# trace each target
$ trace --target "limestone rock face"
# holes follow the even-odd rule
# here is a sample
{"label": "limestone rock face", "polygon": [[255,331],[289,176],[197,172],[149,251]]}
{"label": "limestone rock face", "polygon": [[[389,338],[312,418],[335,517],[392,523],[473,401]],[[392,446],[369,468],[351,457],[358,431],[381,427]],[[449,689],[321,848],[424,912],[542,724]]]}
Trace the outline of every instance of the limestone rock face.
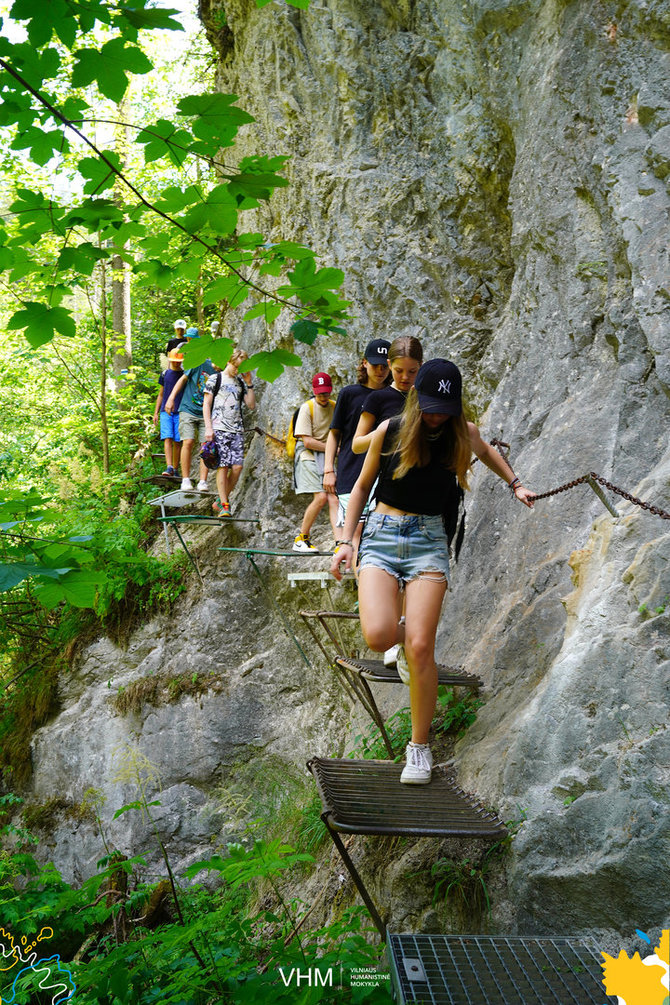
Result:
{"label": "limestone rock face", "polygon": [[[469,0],[314,0],[306,13],[279,3],[258,10],[253,0],[201,0],[201,13],[220,56],[219,84],[256,117],[234,154],[288,153],[290,186],[250,219],[248,229],[308,242],[328,265],[343,267],[354,316],[349,337],[299,347],[305,363],[262,391],[256,420],[264,429],[279,430],[308,391],[311,373],[327,368],[338,386],[352,381],[362,348],[371,337],[419,334],[427,354],[457,361],[482,432],[510,444],[510,461],[527,486],[542,493],[592,471],[644,500],[670,511],[670,271],[668,231],[670,168],[670,15],[665,0]],[[608,492],[621,515],[614,519],[586,484],[537,503],[532,513],[514,501],[497,477],[476,464],[467,501],[467,535],[440,627],[437,655],[483,675],[486,704],[455,752],[460,782],[509,819],[523,819],[490,924],[502,932],[614,933],[670,924],[664,871],[670,834],[668,697],[670,594],[670,523]],[[212,797],[242,760],[261,767],[266,756],[297,772],[307,756],[343,747],[348,715],[331,679],[306,668],[242,558],[218,558],[175,625],[147,624],[121,655],[104,642],[90,650],[63,694],[63,712],[35,737],[35,792],[48,792],[56,773],[65,788],[109,772],[113,743],[134,734],[165,773],[162,816],[187,862],[215,824],[226,834],[225,816]],[[255,542],[289,544],[302,510],[270,442],[254,439],[239,492],[240,506],[261,515]],[[115,688],[159,667],[216,668],[212,689],[168,707],[94,719],[107,700],[112,665]],[[287,611],[307,595],[289,592],[280,563],[264,558],[263,571]],[[253,349],[267,336],[255,323],[240,324],[245,306],[227,317],[228,330]],[[393,908],[392,924],[407,918],[407,904]]]}
{"label": "limestone rock face", "polygon": [[[150,810],[177,871],[243,835],[239,820],[266,816],[268,807],[281,804],[284,792],[301,783],[309,756],[331,754],[344,731],[347,711],[334,678],[301,659],[298,648],[273,617],[243,556],[221,563],[216,552],[222,537],[216,533],[206,542],[190,542],[203,570],[204,586],[195,586],[172,619],[150,621],[134,633],[123,649],[104,638],[87,648],[77,666],[60,682],[60,714],[35,733],[32,747],[33,775],[30,802],[43,805],[56,794],[71,811],[53,822],[40,846],[40,854],[50,854],[68,880],[80,881],[93,873],[103,853],[101,839],[128,855],[144,850],[151,865],[159,859],[150,824],[139,808],[114,818],[118,809],[139,799],[142,787],[148,800],[161,803]],[[288,583],[263,570],[268,587],[287,606]],[[98,823],[94,822],[86,808],[97,807]],[[189,684],[198,678],[202,685],[189,693]]]}
{"label": "limestone rock face", "polygon": [[[344,377],[368,337],[421,334],[428,354],[457,360],[484,433],[510,443],[512,465],[538,493],[593,471],[634,494],[670,510],[669,427],[670,363],[669,243],[670,15],[664,2],[618,4],[549,0],[399,3],[322,1],[305,13],[278,6],[257,13],[251,0],[212,1],[206,23],[217,9],[227,16],[228,44],[221,52],[221,88],[239,94],[258,121],[246,143],[291,154],[291,185],[261,220],[266,227],[312,242],[328,262],[344,268],[356,318],[350,328],[354,343],[317,345],[306,362]],[[586,485],[537,503],[532,514],[518,506],[492,474],[475,469],[465,544],[439,634],[439,654],[481,673],[489,685],[486,705],[457,751],[461,782],[501,809],[507,819],[524,817],[508,876],[518,931],[629,929],[641,911],[650,924],[668,923],[667,898],[654,879],[668,841],[668,649],[670,525],[611,494],[622,516],[615,521]]]}

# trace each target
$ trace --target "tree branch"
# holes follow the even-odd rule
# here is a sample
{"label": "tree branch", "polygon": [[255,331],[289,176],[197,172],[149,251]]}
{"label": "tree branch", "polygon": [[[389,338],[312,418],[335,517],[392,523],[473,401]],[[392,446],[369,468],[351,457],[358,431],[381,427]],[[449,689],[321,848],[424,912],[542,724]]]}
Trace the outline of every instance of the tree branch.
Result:
{"label": "tree branch", "polygon": [[214,245],[210,245],[196,234],[192,234],[180,222],[151,203],[105,155],[97,146],[45,97],[38,91],[4,59],[0,58],[0,66],[24,87],[55,118],[76,134],[96,155],[128,188],[136,197],[143,206],[163,219],[182,232],[192,241],[200,245],[217,259],[222,262],[248,287],[284,306],[297,314],[303,309],[272,292],[261,287],[246,277],[221,254]]}

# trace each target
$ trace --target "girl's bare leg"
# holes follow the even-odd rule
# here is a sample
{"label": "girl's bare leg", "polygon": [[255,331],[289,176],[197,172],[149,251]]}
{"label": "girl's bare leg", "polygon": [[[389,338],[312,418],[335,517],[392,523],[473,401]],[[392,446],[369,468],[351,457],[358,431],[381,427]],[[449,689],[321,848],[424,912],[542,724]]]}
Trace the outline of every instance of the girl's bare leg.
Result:
{"label": "girl's bare leg", "polygon": [[[447,585],[444,579],[440,580],[441,573],[427,572],[406,584],[406,603],[405,650],[410,670],[410,703],[412,722],[412,743],[426,744],[437,700],[437,668],[434,655],[435,639],[442,604]],[[394,606],[393,615],[397,612]]]}
{"label": "girl's bare leg", "polygon": [[382,652],[403,639],[399,632],[397,609],[399,588],[398,580],[392,575],[379,568],[367,566],[360,570],[358,584],[359,608],[361,628],[366,643],[373,651]]}

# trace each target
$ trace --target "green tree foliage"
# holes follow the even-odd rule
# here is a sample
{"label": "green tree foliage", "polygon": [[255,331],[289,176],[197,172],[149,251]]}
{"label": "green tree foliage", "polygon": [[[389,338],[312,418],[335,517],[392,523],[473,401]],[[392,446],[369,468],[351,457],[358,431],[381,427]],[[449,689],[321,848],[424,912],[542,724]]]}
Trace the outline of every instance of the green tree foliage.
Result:
{"label": "green tree foliage", "polygon": [[[162,117],[130,128],[147,165],[167,164],[183,173],[149,195],[121,164],[117,152],[99,147],[91,137],[96,113],[87,100],[90,93],[119,103],[132,76],[147,74],[153,66],[141,48],[141,32],[180,29],[174,10],[148,6],[149,0],[119,3],[109,0],[56,0],[37,10],[25,0],[15,0],[10,15],[27,29],[27,42],[13,42],[6,36],[0,39],[0,125],[14,150],[25,151],[36,165],[53,164],[75,149],[71,182],[63,199],[26,184],[16,190],[0,233],[0,263],[20,303],[7,322],[7,329],[21,331],[34,349],[57,337],[74,338],[78,334],[69,299],[84,286],[97,264],[121,254],[141,282],[165,290],[184,279],[201,278],[204,303],[235,307],[253,298],[245,319],[263,318],[269,326],[284,312],[289,314],[297,341],[311,343],[318,333],[341,332],[349,304],[338,293],[344,278],[340,269],[318,267],[311,249],[244,229],[245,212],[256,208],[288,183],[281,174],[286,158],[260,153],[230,165],[223,154],[234,145],[239,129],[254,122],[232,94],[200,93],[179,100],[174,121]],[[251,357],[249,368],[261,367],[264,379],[275,379],[287,365],[300,365],[299,356],[270,344],[260,357]],[[207,347],[214,362],[224,366],[229,346],[213,343]],[[309,0],[289,0],[296,7],[307,8]],[[196,181],[187,168],[197,164]],[[189,348],[185,364],[194,362]]]}
{"label": "green tree foliage", "polygon": [[[232,150],[240,130],[254,123],[235,95],[196,93],[178,99],[174,116],[142,109],[135,123],[109,123],[130,132],[135,155],[127,158],[94,137],[106,103],[120,104],[133,77],[145,77],[153,67],[143,42],[151,32],[180,30],[175,10],[144,0],[14,0],[9,13],[27,37],[5,29],[0,38],[0,158],[6,171],[1,187],[0,264],[5,335],[0,409],[4,417],[0,461],[0,611],[4,645],[0,657],[0,768],[2,785],[26,778],[31,733],[52,710],[58,677],[78,642],[136,612],[168,606],[185,586],[178,560],[160,561],[147,553],[150,510],[143,480],[151,463],[137,448],[147,445],[147,406],[157,394],[157,332],[165,330],[167,318],[194,313],[196,288],[202,288],[202,307],[218,315],[245,304],[245,319],[268,327],[267,346],[246,362],[263,380],[273,380],[301,358],[271,335],[275,322],[289,320],[297,347],[344,328],[349,304],[340,295],[342,271],[317,265],[312,249],[250,228],[247,216],[287,185],[284,157],[271,150],[240,159]],[[67,998],[74,990],[81,1004],[255,1002],[388,1002],[386,989],[290,985],[292,969],[318,964],[322,969],[376,965],[379,956],[360,908],[325,928],[309,931],[307,906],[281,896],[278,879],[287,869],[308,867],[313,859],[278,840],[259,840],[196,864],[180,886],[154,825],[168,880],[166,913],[147,922],[157,889],[147,883],[143,856],[126,859],[109,847],[97,873],[77,890],[26,851],[26,824],[4,823],[14,812],[12,794],[0,796],[0,834],[12,839],[0,853],[0,915],[5,963],[31,945]],[[131,267],[141,332],[150,328],[129,378],[107,384],[103,368],[112,349],[105,326],[107,270],[118,256]],[[19,1004],[55,1000],[41,967],[3,967],[0,996]],[[204,338],[187,349],[187,367],[207,356],[222,367],[230,356],[231,340]],[[247,891],[260,881],[273,888],[279,908],[259,908]],[[318,844],[319,811],[311,809],[310,845]],[[144,795],[116,815],[154,806]],[[284,0],[306,11],[310,0]],[[208,889],[194,885],[207,872]]]}
{"label": "green tree foliage", "polygon": [[[352,969],[374,970],[380,963],[380,946],[368,943],[371,930],[363,908],[345,910],[341,919],[316,929],[308,927],[309,906],[295,899],[287,900],[282,891],[282,877],[314,859],[279,841],[256,839],[247,845],[229,844],[226,853],[194,864],[184,874],[188,884],[167,883],[147,884],[145,856],[128,858],[112,850],[98,863],[98,872],[77,889],[65,883],[52,864],[40,865],[27,850],[0,853],[0,907],[5,963],[0,979],[1,998],[21,1005],[42,1000],[38,988],[48,988],[50,996],[62,984],[60,1001],[73,994],[82,1005],[149,1005],[157,1001],[201,1005],[212,1003],[315,1003],[387,1005],[391,1000],[382,970],[377,987],[370,980],[360,987],[351,986]],[[146,817],[156,802],[143,797],[117,812],[140,811]],[[6,824],[0,832],[11,830],[26,844],[31,841],[24,828]],[[15,811],[16,796],[1,797],[0,811]],[[209,889],[193,883],[204,874],[210,877]],[[264,889],[263,907],[256,906],[258,889]],[[322,980],[307,979],[310,969],[319,971]],[[31,966],[28,950],[37,949]],[[298,985],[296,978],[298,969],[304,976]]]}
{"label": "green tree foliage", "polygon": [[[179,315],[185,292],[201,286],[203,306],[219,316],[251,299],[245,318],[264,322],[268,329],[288,312],[296,343],[312,344],[318,334],[338,330],[348,308],[338,291],[344,277],[339,269],[319,268],[309,247],[244,230],[244,216],[288,183],[281,174],[286,158],[263,153],[228,164],[224,156],[242,127],[254,123],[233,94],[195,93],[179,99],[173,119],[134,104],[142,125],[129,126],[136,154],[124,168],[118,153],[92,140],[105,101],[120,102],[132,76],[145,76],[153,67],[141,44],[155,30],[179,31],[175,10],[151,5],[150,0],[55,0],[38,8],[22,0],[13,0],[10,17],[26,31],[25,41],[9,29],[0,39],[0,127],[17,181],[0,224],[0,269],[4,274],[8,356],[3,355],[5,381],[0,400],[6,418],[0,476],[23,488],[37,485],[38,538],[48,529],[38,501],[57,492],[70,503],[69,518],[58,530],[59,545],[7,538],[0,569],[0,593],[34,579],[33,597],[53,610],[60,602],[106,610],[119,590],[94,548],[62,543],[93,522],[76,495],[97,497],[108,511],[128,502],[120,485],[101,484],[101,477],[122,480],[130,458],[146,437],[147,395],[155,394],[157,313],[165,319],[166,303]],[[131,373],[134,383],[109,388],[104,367],[115,337],[105,329],[105,274],[115,255],[130,263],[141,330],[152,329],[155,341]],[[269,341],[246,365],[265,380],[275,380],[287,366],[300,366],[300,355]],[[232,341],[207,336],[187,347],[185,365],[196,365],[207,357],[223,367],[230,355]],[[60,472],[55,472],[35,430],[59,443]],[[6,499],[9,523],[18,518],[11,493]],[[98,297],[98,316],[87,309]],[[148,563],[135,559],[136,575]],[[27,508],[20,519],[33,520]],[[307,9],[308,0],[292,4]]]}

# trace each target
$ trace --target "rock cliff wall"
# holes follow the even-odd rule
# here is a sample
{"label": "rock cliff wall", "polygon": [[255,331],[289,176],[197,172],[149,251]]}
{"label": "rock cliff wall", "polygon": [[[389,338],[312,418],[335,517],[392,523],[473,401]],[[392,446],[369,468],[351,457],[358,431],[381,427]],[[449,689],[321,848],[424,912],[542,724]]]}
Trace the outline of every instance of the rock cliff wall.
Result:
{"label": "rock cliff wall", "polygon": [[[344,271],[355,318],[348,339],[322,341],[306,352],[303,371],[291,371],[262,393],[258,418],[264,428],[280,428],[316,370],[326,368],[342,384],[351,381],[359,352],[370,337],[420,334],[429,355],[447,355],[460,365],[483,433],[510,443],[512,463],[526,484],[540,493],[590,471],[670,511],[670,263],[668,253],[670,141],[670,10],[663,0],[459,0],[322,0],[303,12],[277,4],[259,11],[252,0],[201,0],[202,16],[220,55],[219,83],[257,117],[241,148],[290,154],[290,188],[279,193],[259,221],[273,235],[305,240]],[[504,932],[627,932],[636,927],[670,926],[667,889],[659,879],[669,844],[670,744],[668,713],[670,590],[670,524],[620,499],[615,521],[586,485],[539,503],[532,514],[514,502],[495,476],[476,469],[468,502],[468,531],[438,636],[438,654],[484,676],[487,702],[455,753],[459,779],[508,818],[525,817],[494,909],[493,926]],[[183,861],[199,856],[211,833],[230,834],[218,794],[244,769],[257,785],[271,762],[296,775],[307,756],[341,750],[351,717],[332,679],[302,663],[243,560],[219,557],[214,536],[196,545],[207,569],[205,590],[193,589],[176,622],[145,625],[122,654],[104,640],[89,650],[63,689],[63,712],[35,738],[35,793],[43,795],[57,783],[72,794],[110,775],[113,743],[133,735],[164,773],[163,826],[175,838]],[[268,446],[255,439],[240,490],[240,507],[261,513],[256,543],[289,543],[299,514],[285,471]],[[215,667],[212,688],[161,709],[146,704],[133,714],[107,713],[108,687],[169,670]],[[397,862],[384,874],[367,865],[380,896],[392,905],[394,927],[431,924],[424,904],[403,902]],[[84,823],[86,854],[67,852],[71,823],[54,831],[57,853],[73,873],[91,868],[94,831]],[[283,570],[266,559],[262,565],[282,604],[314,606],[314,597],[288,591]],[[120,818],[116,837],[127,845],[142,839]],[[252,348],[266,336],[249,324],[243,337]],[[120,806],[122,792],[109,782],[108,803]],[[240,334],[240,312],[227,320],[231,332]]]}

